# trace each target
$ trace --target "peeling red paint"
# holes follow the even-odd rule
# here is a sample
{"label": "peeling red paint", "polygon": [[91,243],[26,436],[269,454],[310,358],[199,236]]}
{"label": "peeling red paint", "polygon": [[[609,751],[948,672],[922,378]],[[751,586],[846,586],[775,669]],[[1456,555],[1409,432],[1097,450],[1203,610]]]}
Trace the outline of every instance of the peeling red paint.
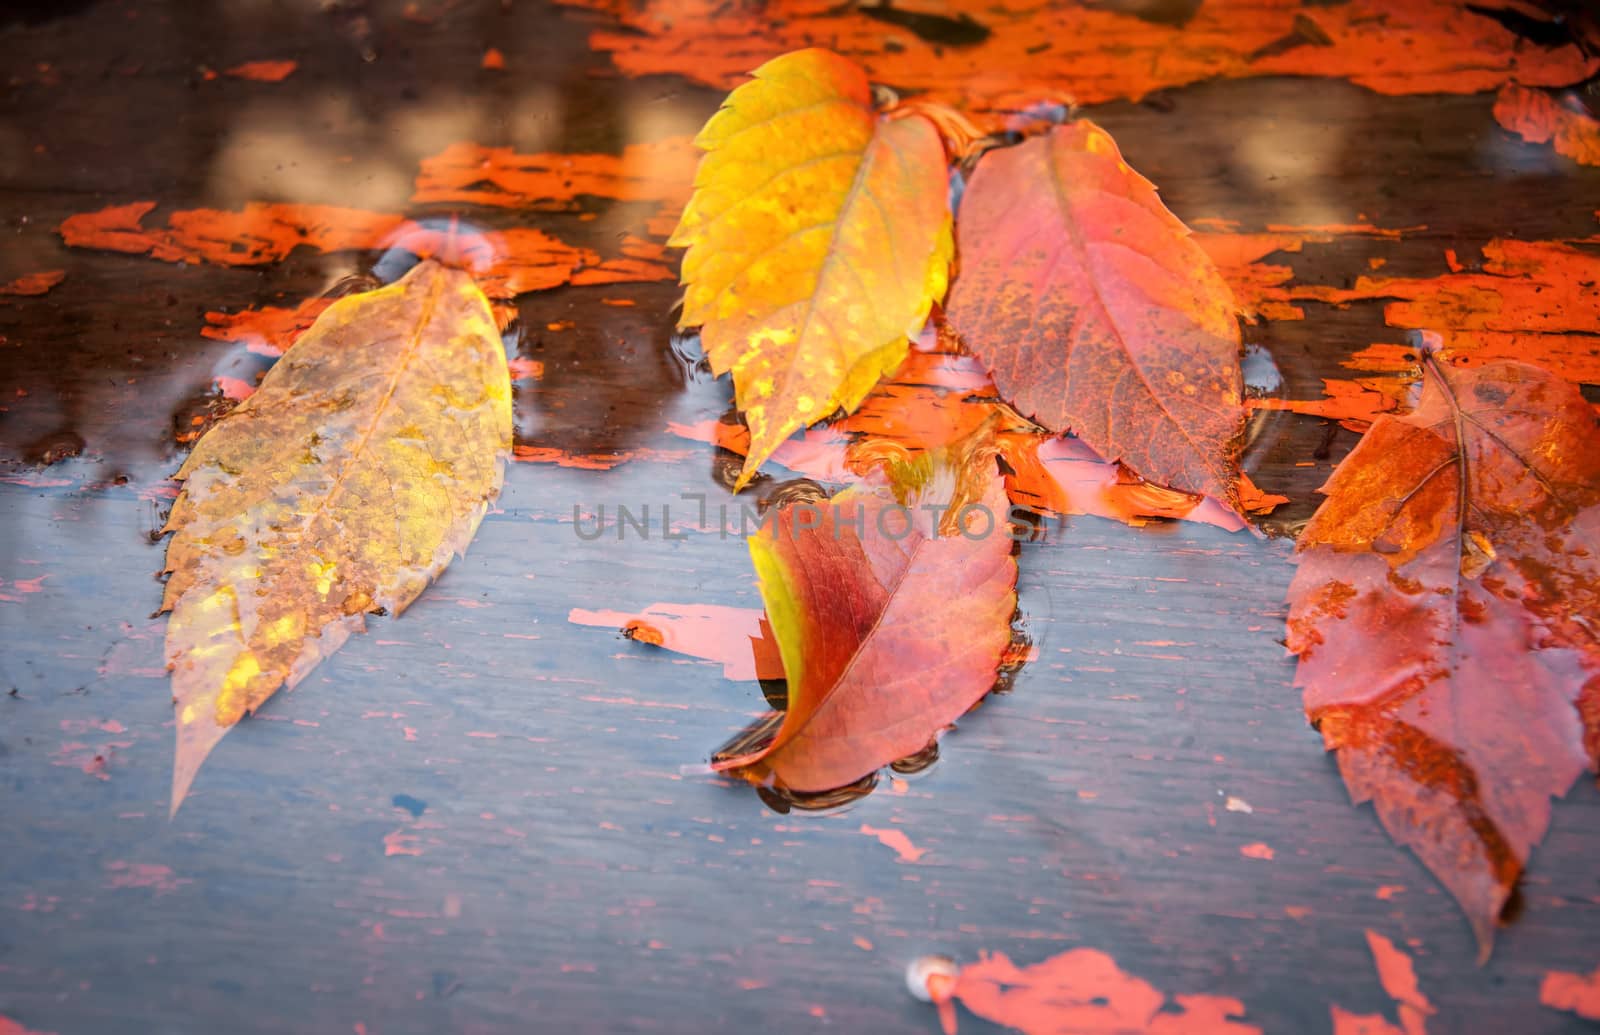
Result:
{"label": "peeling red paint", "polygon": [[1268,861],[1272,860],[1275,855],[1274,850],[1269,845],[1259,842],[1241,845],[1239,850],[1241,855],[1247,858]]}
{"label": "peeling red paint", "polygon": [[193,879],[176,877],[172,869],[164,865],[137,863],[118,860],[106,863],[104,867],[109,876],[106,886],[113,889],[136,888],[151,888],[159,895],[175,892],[182,886],[193,883]]}
{"label": "peeling red paint", "polygon": [[[1261,1035],[1261,1029],[1238,1020],[1245,1010],[1239,1000],[1213,995],[1178,995],[1170,998],[1147,982],[1123,971],[1111,956],[1094,949],[1078,947],[1028,967],[1018,967],[1003,953],[986,954],[978,962],[962,967],[948,995],[980,1018],[1033,1035],[1132,1035],[1137,1032],[1158,1035]],[[940,1011],[947,1035],[956,1035],[955,1012]]]}
{"label": "peeling red paint", "polygon": [[243,63],[226,70],[224,74],[230,77],[254,81],[271,83],[280,82],[292,75],[298,69],[298,62],[294,60],[260,60]]}
{"label": "peeling red paint", "polygon": [[572,609],[567,620],[574,624],[632,631],[630,638],[674,652],[722,664],[724,677],[731,680],[780,679],[784,674],[781,658],[761,610],[711,605],[656,603],[637,613]]}
{"label": "peeling red paint", "polygon": [[1540,992],[1540,1003],[1548,1007],[1571,1012],[1591,1020],[1600,1020],[1600,966],[1590,975],[1555,971],[1547,972],[1542,982]]}
{"label": "peeling red paint", "polygon": [[876,837],[879,842],[895,851],[898,859],[903,862],[916,863],[927,853],[927,849],[918,848],[912,842],[907,834],[900,830],[891,828],[875,828],[863,823],[859,829],[861,833]]}
{"label": "peeling red paint", "polygon": [[51,270],[24,275],[4,284],[0,284],[0,296],[40,296],[47,293],[66,278],[66,270]]}

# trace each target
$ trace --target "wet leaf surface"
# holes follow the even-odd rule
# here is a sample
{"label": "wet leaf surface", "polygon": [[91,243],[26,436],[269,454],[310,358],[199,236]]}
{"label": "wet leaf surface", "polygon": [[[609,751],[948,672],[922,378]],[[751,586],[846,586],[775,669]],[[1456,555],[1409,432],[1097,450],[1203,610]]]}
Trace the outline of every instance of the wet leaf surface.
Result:
{"label": "wet leaf surface", "polygon": [[1408,417],[1381,417],[1322,489],[1329,496],[1302,534],[1290,599],[1288,647],[1301,656],[1296,682],[1305,688],[1305,709],[1332,751],[1356,802],[1373,801],[1388,833],[1413,850],[1462,904],[1486,957],[1501,910],[1549,821],[1551,797],[1563,796],[1600,747],[1600,641],[1591,620],[1600,602],[1600,434],[1593,412],[1575,389],[1537,367],[1506,362],[1452,371],[1430,355],[1422,400]]}
{"label": "wet leaf surface", "polygon": [[467,274],[424,261],[395,285],[339,300],[268,373],[258,391],[201,439],[177,475],[184,485],[168,522],[167,584],[161,609],[170,611],[166,650],[178,723],[171,809],[177,810],[207,754],[230,728],[287,684],[290,688],[364,626],[369,611],[399,615],[466,545],[500,486],[511,441],[510,389],[503,349],[485,298]]}
{"label": "wet leaf surface", "polygon": [[776,59],[754,71],[752,81],[736,89],[695,140],[704,152],[693,195],[670,242],[687,249],[681,266],[685,292],[680,327],[698,327],[714,373],[732,372],[737,399],[751,432],[751,446],[738,484],[742,485],[788,435],[833,413],[854,408],[882,375],[897,367],[932,306],[944,296],[952,247],[944,148],[932,123],[915,114],[886,120],[874,113],[869,82],[857,66],[825,50],[806,50]]}
{"label": "wet leaf surface", "polygon": [[[915,463],[916,473],[892,473],[826,500],[785,505],[749,543],[767,613],[789,683],[789,706],[774,740],[758,750],[714,760],[714,769],[739,770],[754,782],[774,780],[792,792],[824,791],[842,787],[897,759],[918,752],[990,690],[1011,635],[1017,568],[1005,528],[1006,500],[991,452],[950,463]],[[962,526],[957,516],[970,507],[970,525]]]}
{"label": "wet leaf surface", "polygon": [[1126,165],[1110,135],[1088,121],[1079,121],[982,158],[963,199],[958,222],[962,266],[947,308],[950,323],[968,348],[990,367],[1000,394],[1020,411],[1055,431],[1071,431],[1107,460],[1121,460],[1147,481],[1237,504],[1238,437],[1242,429],[1240,340],[1231,291],[1181,222],[1162,205],[1152,184]]}

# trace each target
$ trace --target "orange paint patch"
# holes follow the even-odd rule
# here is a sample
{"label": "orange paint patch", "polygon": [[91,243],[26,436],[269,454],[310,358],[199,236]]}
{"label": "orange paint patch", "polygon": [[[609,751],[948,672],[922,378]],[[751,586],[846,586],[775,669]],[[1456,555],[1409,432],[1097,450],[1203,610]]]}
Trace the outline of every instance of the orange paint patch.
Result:
{"label": "orange paint patch", "polygon": [[1409,408],[1409,397],[1414,387],[1412,383],[1391,378],[1365,379],[1323,379],[1325,398],[1317,400],[1247,399],[1247,406],[1253,410],[1282,410],[1336,421],[1342,426],[1357,433],[1363,433],[1378,416]]}
{"label": "orange paint patch", "polygon": [[784,676],[782,661],[762,610],[718,606],[656,603],[637,614],[613,611],[571,610],[567,620],[574,624],[634,631],[629,637],[681,654],[722,664],[724,677],[731,680],[780,679]]}
{"label": "orange paint patch", "polygon": [[234,401],[242,401],[254,394],[256,388],[254,384],[235,378],[224,376],[215,376],[213,380],[214,385],[224,398]]}
{"label": "orange paint patch", "polygon": [[422,226],[399,215],[319,205],[251,203],[236,211],[200,209],[172,212],[165,226],[144,227],[143,218],[156,207],[154,202],[137,202],[67,217],[58,230],[68,246],[144,255],[170,262],[202,262],[228,266],[254,266],[276,263],[302,246],[325,254],[397,248],[469,270],[489,297],[506,301],[529,291],[545,290],[571,283],[598,284],[670,279],[672,274],[649,242],[624,241],[621,256],[608,260],[588,249],[571,246],[541,231],[523,227],[480,233]]}
{"label": "orange paint patch", "polygon": [[1244,845],[1239,848],[1240,854],[1247,858],[1266,861],[1274,860],[1275,853],[1271,846],[1258,842]]}
{"label": "orange paint patch", "polygon": [[235,78],[261,82],[279,82],[287,78],[297,70],[299,62],[292,60],[281,61],[254,61],[241,64],[226,70],[225,75]]}
{"label": "orange paint patch", "polygon": [[635,454],[628,451],[615,453],[593,454],[572,453],[561,449],[549,447],[514,446],[513,457],[516,461],[532,463],[552,463],[562,467],[589,470],[611,470],[633,459]]}
{"label": "orange paint patch", "polygon": [[1540,1001],[1543,1005],[1556,1009],[1572,1012],[1591,1020],[1600,1020],[1600,967],[1593,974],[1587,975],[1555,971],[1548,972],[1541,983]]}
{"label": "orange paint patch", "polygon": [[528,380],[536,380],[543,377],[545,369],[544,362],[537,360],[518,357],[508,360],[508,365],[510,376],[513,381]]}
{"label": "orange paint patch", "polygon": [[[1214,1035],[1260,1035],[1261,1029],[1237,1019],[1245,1012],[1241,1001],[1213,995],[1179,995],[1171,998],[1145,981],[1123,971],[1109,955],[1094,949],[1076,948],[1023,969],[998,952],[962,968],[949,995],[976,1015],[993,1023],[1034,1034],[1071,1032],[1075,1035],[1127,1035],[1131,1033]],[[953,1012],[946,1017],[946,1031],[954,1035],[955,1019]]]}
{"label": "orange paint patch", "polygon": [[419,835],[404,828],[399,828],[385,835],[383,840],[385,856],[421,856],[423,852]]}
{"label": "orange paint patch", "polygon": [[246,308],[234,313],[212,312],[205,313],[206,325],[200,332],[204,337],[241,344],[253,353],[271,357],[281,356],[332,302],[321,297],[307,300],[292,308],[272,307]]}
{"label": "orange paint patch", "polygon": [[486,70],[504,70],[506,66],[505,58],[502,52],[496,48],[490,47],[484,53],[480,63],[482,68]]}
{"label": "orange paint patch", "polygon": [[1360,1015],[1349,1012],[1336,1005],[1330,1005],[1330,1016],[1334,1035],[1408,1035],[1398,1027],[1379,1014],[1370,1014]]}
{"label": "orange paint patch", "polygon": [[927,853],[926,849],[917,848],[903,831],[892,828],[875,828],[865,824],[859,828],[859,832],[875,837],[881,844],[894,850],[900,862],[915,863]]}
{"label": "orange paint patch", "polygon": [[1566,104],[1546,92],[1508,83],[1500,89],[1494,108],[1494,117],[1501,126],[1530,143],[1550,143],[1557,153],[1584,165],[1600,165],[1600,121],[1573,104]]}
{"label": "orange paint patch", "polygon": [[0,296],[37,296],[44,295],[65,279],[66,274],[65,270],[52,270],[25,275],[0,285]]}
{"label": "orange paint patch", "polygon": [[1204,4],[1181,26],[1156,24],[1107,7],[1044,4],[1041,0],[973,9],[989,35],[966,46],[939,45],[831,0],[785,0],[754,8],[729,8],[715,0],[679,0],[618,4],[610,0],[561,0],[567,6],[597,11],[622,23],[592,32],[589,43],[629,76],[672,74],[727,89],[770,57],[807,46],[827,46],[865,65],[872,79],[982,110],[998,97],[1069,95],[1082,105],[1141,98],[1153,91],[1208,80],[1280,75],[1346,78],[1381,94],[1477,93],[1514,80],[1529,86],[1566,85],[1591,76],[1600,65],[1573,45],[1534,49],[1497,22],[1449,0],[1414,0],[1403,5],[1367,0],[1307,9],[1296,0],[1258,0],[1243,19],[1234,5]]}
{"label": "orange paint patch", "polygon": [[1365,934],[1384,990],[1397,1004],[1400,1025],[1396,1026],[1380,1015],[1358,1015],[1350,1013],[1335,1005],[1330,1007],[1335,1035],[1425,1035],[1427,1018],[1437,1010],[1420,991],[1411,958],[1383,936],[1369,929]]}
{"label": "orange paint patch", "polygon": [[597,153],[547,153],[519,154],[508,148],[459,143],[421,162],[412,200],[418,203],[470,204],[493,207],[567,211],[579,208],[579,199],[585,196],[632,202],[644,201],[669,202],[678,209],[688,197],[699,156],[689,137],[673,137],[662,141],[629,145],[620,155]]}
{"label": "orange paint patch", "polygon": [[184,885],[193,883],[192,879],[176,877],[172,869],[163,865],[132,863],[118,860],[106,863],[105,868],[108,875],[107,887],[114,889],[139,888],[150,888],[161,894],[174,892]]}

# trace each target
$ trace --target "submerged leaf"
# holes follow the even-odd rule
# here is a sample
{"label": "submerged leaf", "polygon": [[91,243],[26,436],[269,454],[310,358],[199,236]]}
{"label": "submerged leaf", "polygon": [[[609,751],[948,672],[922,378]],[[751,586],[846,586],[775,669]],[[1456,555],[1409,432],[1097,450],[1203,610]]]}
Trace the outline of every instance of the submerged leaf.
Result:
{"label": "submerged leaf", "polygon": [[367,611],[402,612],[467,544],[499,488],[511,442],[510,387],[503,346],[485,298],[468,274],[425,261],[394,285],[336,301],[268,373],[255,393],[201,439],[177,476],[185,483],[171,514],[164,610],[171,610],[165,646],[178,718],[172,805],[175,812],[205,757],[228,729],[285,685],[293,686],[364,624]]}
{"label": "submerged leaf", "polygon": [[789,707],[776,737],[764,749],[714,762],[715,769],[741,769],[753,780],[772,778],[792,792],[826,791],[841,787],[891,762],[920,750],[989,691],[1011,638],[1017,569],[1006,527],[1006,499],[994,457],[987,453],[948,468],[917,464],[929,478],[917,486],[895,485],[882,478],[851,487],[828,501],[785,505],[748,543],[789,685]]}
{"label": "submerged leaf", "polygon": [[681,269],[686,291],[680,325],[699,326],[707,357],[716,373],[732,372],[736,396],[750,428],[751,442],[739,487],[792,432],[857,404],[883,374],[896,369],[931,308],[944,294],[952,248],[945,153],[936,128],[919,114],[885,119],[872,109],[870,84],[858,66],[826,50],[804,50],[769,61],[732,94],[695,140],[706,152],[696,177],[696,188],[670,243],[687,248]]}
{"label": "submerged leaf", "polygon": [[1203,493],[1237,506],[1238,440],[1243,424],[1240,337],[1231,290],[1184,225],[1162,205],[1153,186],[1126,164],[1109,134],[1086,120],[984,155],[965,193],[957,226],[962,243],[961,268],[946,315],[967,346],[990,367],[1000,394],[1020,410],[1055,431],[1071,431],[1108,460],[1120,460],[1146,480],[1186,492]]}
{"label": "submerged leaf", "polygon": [[1390,836],[1411,847],[1461,903],[1487,955],[1497,919],[1535,844],[1547,830],[1551,798],[1564,794],[1600,746],[1600,552],[1600,431],[1581,392],[1542,369],[1514,362],[1450,371],[1428,356],[1429,377],[1416,411],[1404,417],[1382,416],[1321,490],[1329,496],[1303,532],[1290,597],[1288,647],[1301,656],[1296,681],[1304,688],[1306,713],[1320,729],[1356,802],[1372,800]]}

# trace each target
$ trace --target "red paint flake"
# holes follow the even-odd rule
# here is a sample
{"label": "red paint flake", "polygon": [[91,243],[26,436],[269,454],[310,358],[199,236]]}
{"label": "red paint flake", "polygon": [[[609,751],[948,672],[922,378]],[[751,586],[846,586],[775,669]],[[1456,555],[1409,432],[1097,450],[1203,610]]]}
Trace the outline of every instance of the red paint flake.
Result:
{"label": "red paint flake", "polygon": [[747,978],[741,978],[737,982],[739,988],[743,990],[749,991],[762,989],[767,987],[767,982],[759,979]]}
{"label": "red paint flake", "polygon": [[869,940],[860,936],[856,936],[851,939],[854,945],[864,951],[870,952],[874,950],[874,944]]}
{"label": "red paint flake", "polygon": [[1557,153],[1584,165],[1600,165],[1600,121],[1583,109],[1575,96],[1569,101],[1564,101],[1546,92],[1508,83],[1500,89],[1493,111],[1495,119],[1501,126],[1532,144],[1551,143]]}
{"label": "red paint flake", "polygon": [[19,1022],[4,1015],[0,1015],[0,1035],[55,1035],[55,1033],[39,1031],[27,1028]]}
{"label": "red paint flake", "polygon": [[903,831],[890,828],[875,828],[863,823],[858,832],[875,837],[885,846],[895,851],[899,861],[914,863],[927,853],[927,849],[917,848]]}
{"label": "red paint flake", "polygon": [[1377,898],[1384,901],[1388,901],[1406,890],[1406,886],[1402,885],[1382,885],[1374,892]]}
{"label": "red paint flake", "polygon": [[1275,855],[1274,851],[1268,844],[1257,842],[1241,846],[1239,850],[1241,855],[1248,858],[1267,861],[1272,860]]}
{"label": "red paint flake", "polygon": [[1406,1033],[1379,1014],[1358,1015],[1349,1012],[1336,1005],[1330,1005],[1330,1014],[1334,1035],[1406,1035]]}
{"label": "red paint flake", "polygon": [[243,63],[226,70],[224,74],[230,77],[260,82],[280,82],[292,75],[298,68],[298,62],[293,60],[278,61],[264,60]]}
{"label": "red paint flake", "polygon": [[44,295],[63,280],[67,273],[63,270],[53,270],[28,274],[6,283],[0,285],[0,296],[37,296]]}
{"label": "red paint flake", "polygon": [[498,48],[490,47],[485,51],[481,60],[481,67],[486,70],[504,70],[506,66],[505,56]]}
{"label": "red paint flake", "polygon": [[173,892],[182,886],[193,883],[192,879],[175,877],[173,870],[163,865],[136,863],[118,860],[106,863],[105,868],[109,876],[107,887],[115,889],[132,888],[152,888],[159,895]]}
{"label": "red paint flake", "polygon": [[1293,919],[1300,920],[1304,919],[1314,913],[1312,907],[1306,906],[1285,906],[1285,914]]}
{"label": "red paint flake", "polygon": [[384,836],[385,857],[400,855],[409,856],[421,856],[423,852],[418,834],[403,827],[390,832]]}
{"label": "red paint flake", "polygon": [[655,603],[638,613],[576,609],[569,612],[569,623],[624,630],[632,639],[686,655],[722,664],[724,677],[731,680],[783,678],[782,661],[761,610],[709,605]]}
{"label": "red paint flake", "polygon": [[[1147,982],[1122,971],[1111,956],[1091,948],[1077,948],[1021,969],[1002,953],[986,954],[981,960],[962,968],[949,994],[971,1012],[993,1023],[1038,1035],[1070,1032],[1076,1035],[1126,1035],[1140,1032],[1155,1035],[1260,1035],[1261,1029],[1238,1020],[1245,1007],[1236,999],[1210,995],[1178,995],[1171,998]],[[944,1017],[947,1034],[955,1035],[954,1011]]]}
{"label": "red paint flake", "polygon": [[557,448],[516,445],[513,451],[513,458],[518,462],[551,463],[567,468],[604,471],[613,469],[633,459],[635,454],[627,451],[601,454],[572,453]]}
{"label": "red paint flake", "polygon": [[1544,1005],[1556,1009],[1572,1012],[1591,1020],[1600,1020],[1600,967],[1593,974],[1587,975],[1550,970],[1544,977],[1540,992],[1540,1002]]}
{"label": "red paint flake", "polygon": [[225,398],[236,402],[245,400],[255,393],[256,388],[255,384],[231,377],[219,375],[213,378],[215,386]]}
{"label": "red paint flake", "polygon": [[128,732],[126,727],[118,721],[113,719],[106,720],[62,720],[59,725],[63,732],[75,735],[82,735],[92,730],[117,734]]}
{"label": "red paint flake", "polygon": [[[585,195],[627,202],[659,202],[672,208],[674,216],[689,195],[700,154],[688,136],[628,145],[620,155],[599,153],[516,153],[510,148],[458,143],[421,162],[412,201],[419,204],[445,203],[542,210],[574,210]],[[656,236],[665,237],[672,227],[668,224]]]}
{"label": "red paint flake", "polygon": [[537,380],[544,376],[545,367],[543,361],[518,357],[508,361],[511,379],[515,381],[520,380]]}
{"label": "red paint flake", "polygon": [[1350,1013],[1335,1005],[1330,1007],[1335,1035],[1425,1035],[1427,1018],[1437,1011],[1420,990],[1411,958],[1385,937],[1369,929],[1366,935],[1381,983],[1386,993],[1396,1001],[1400,1024],[1396,1026],[1380,1015],[1358,1015]]}

